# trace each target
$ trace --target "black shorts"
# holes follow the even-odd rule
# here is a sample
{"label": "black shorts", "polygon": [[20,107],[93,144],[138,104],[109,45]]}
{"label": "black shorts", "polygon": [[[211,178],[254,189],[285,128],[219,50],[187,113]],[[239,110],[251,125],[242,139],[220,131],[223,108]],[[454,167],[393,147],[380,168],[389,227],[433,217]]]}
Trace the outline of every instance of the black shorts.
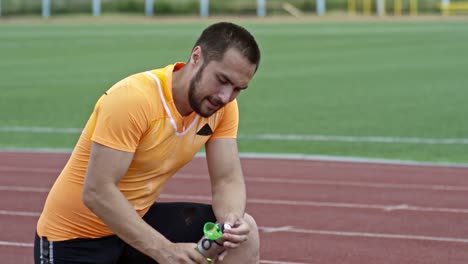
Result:
{"label": "black shorts", "polygon": [[[115,235],[94,239],[75,239],[55,242],[49,241],[45,238],[41,238],[36,235],[34,245],[34,258],[36,264],[71,264],[78,263],[82,264],[86,263],[99,264],[130,263],[135,264],[158,263],[128,245]],[[145,221],[172,242],[191,242],[196,243],[203,235],[203,226],[206,221],[215,222],[216,220],[211,205],[192,203],[155,203],[143,217]]]}

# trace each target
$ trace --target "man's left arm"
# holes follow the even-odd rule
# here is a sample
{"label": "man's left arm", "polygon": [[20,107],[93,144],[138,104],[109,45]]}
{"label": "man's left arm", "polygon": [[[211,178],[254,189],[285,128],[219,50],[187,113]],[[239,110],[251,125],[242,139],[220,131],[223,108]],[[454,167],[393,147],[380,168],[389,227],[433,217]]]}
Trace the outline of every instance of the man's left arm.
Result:
{"label": "man's left arm", "polygon": [[206,145],[206,154],[209,172],[211,181],[213,209],[218,222],[226,223],[232,226],[232,229],[225,231],[224,237],[227,241],[223,244],[228,248],[235,248],[246,240],[250,229],[248,225],[244,220],[244,215],[246,203],[246,188],[237,147],[237,140],[234,138],[219,138],[209,140]]}

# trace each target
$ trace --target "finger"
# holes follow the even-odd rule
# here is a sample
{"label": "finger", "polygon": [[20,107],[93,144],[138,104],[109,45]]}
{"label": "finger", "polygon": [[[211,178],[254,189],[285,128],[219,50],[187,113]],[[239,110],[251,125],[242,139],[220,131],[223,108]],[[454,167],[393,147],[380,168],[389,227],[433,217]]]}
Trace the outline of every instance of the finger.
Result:
{"label": "finger", "polygon": [[199,264],[209,264],[209,263],[205,257],[197,250],[197,244],[191,243],[182,243],[187,249],[189,259],[194,263]]}
{"label": "finger", "polygon": [[210,264],[206,258],[201,254],[200,253],[195,251],[195,254],[191,253],[189,255],[190,260],[197,264]]}
{"label": "finger", "polygon": [[229,229],[226,229],[225,228],[224,233],[238,235],[247,235],[250,231],[250,226],[245,222],[243,220],[240,224],[233,228]]}
{"label": "finger", "polygon": [[218,259],[219,261],[223,261],[225,257],[228,253],[228,250],[223,251],[219,256]]}
{"label": "finger", "polygon": [[[236,248],[242,243],[243,243],[248,240],[248,236],[246,235],[236,235],[226,234],[226,236],[223,235],[224,243],[223,241],[223,246],[226,248]],[[225,237],[227,238],[224,238]]]}
{"label": "finger", "polygon": [[241,244],[242,243],[235,243],[227,241],[226,240],[223,244],[224,248],[229,249],[234,249],[238,248]]}

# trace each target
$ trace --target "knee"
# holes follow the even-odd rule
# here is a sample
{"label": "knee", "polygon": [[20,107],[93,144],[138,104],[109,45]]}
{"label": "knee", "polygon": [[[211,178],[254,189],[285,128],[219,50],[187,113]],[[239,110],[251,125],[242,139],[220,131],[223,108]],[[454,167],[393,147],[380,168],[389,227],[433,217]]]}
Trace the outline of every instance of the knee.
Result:
{"label": "knee", "polygon": [[246,242],[244,248],[244,252],[246,259],[247,260],[243,263],[254,263],[258,264],[259,263],[260,255],[260,241],[259,232],[257,224],[255,220],[251,215],[246,213],[244,216],[244,219],[248,224],[250,228],[250,231]]}
{"label": "knee", "polygon": [[235,264],[239,263],[252,264],[260,264],[260,245],[258,229],[255,219],[249,214],[245,213],[243,218],[245,222],[249,225],[250,231],[245,242],[241,244],[238,248],[230,250],[226,257],[221,263],[228,264],[234,263]]}
{"label": "knee", "polygon": [[244,221],[249,225],[250,229],[249,236],[248,234],[248,239],[250,246],[255,246],[256,248],[259,247],[259,232],[257,224],[254,218],[249,214],[245,213],[244,216]]}
{"label": "knee", "polygon": [[258,231],[258,227],[256,222],[254,218],[250,214],[246,213],[244,215],[244,221],[249,225],[251,230],[256,230],[257,233]]}

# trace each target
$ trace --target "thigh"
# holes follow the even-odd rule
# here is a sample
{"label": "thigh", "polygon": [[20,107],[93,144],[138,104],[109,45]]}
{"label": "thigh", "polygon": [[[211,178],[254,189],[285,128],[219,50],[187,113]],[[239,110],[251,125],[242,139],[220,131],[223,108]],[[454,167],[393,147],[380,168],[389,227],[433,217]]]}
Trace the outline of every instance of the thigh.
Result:
{"label": "thigh", "polygon": [[41,238],[36,235],[34,245],[34,258],[36,264],[71,264],[75,263],[86,264],[116,264],[122,254],[125,246],[124,242],[116,236],[111,236],[95,239],[75,239],[55,242],[49,241],[45,238]]}
{"label": "thigh", "polygon": [[216,221],[211,205],[195,203],[178,202],[176,203],[155,203],[143,218],[145,221],[172,242],[197,242],[203,235],[203,225],[208,221],[212,222]]}
{"label": "thigh", "polygon": [[[191,242],[196,243],[203,235],[203,226],[207,221],[215,222],[216,218],[213,212],[211,205],[195,203],[178,202],[176,203],[155,203],[143,217],[145,221],[169,240],[175,243],[186,243]],[[156,262],[129,246],[127,246],[120,263],[156,263]]]}

